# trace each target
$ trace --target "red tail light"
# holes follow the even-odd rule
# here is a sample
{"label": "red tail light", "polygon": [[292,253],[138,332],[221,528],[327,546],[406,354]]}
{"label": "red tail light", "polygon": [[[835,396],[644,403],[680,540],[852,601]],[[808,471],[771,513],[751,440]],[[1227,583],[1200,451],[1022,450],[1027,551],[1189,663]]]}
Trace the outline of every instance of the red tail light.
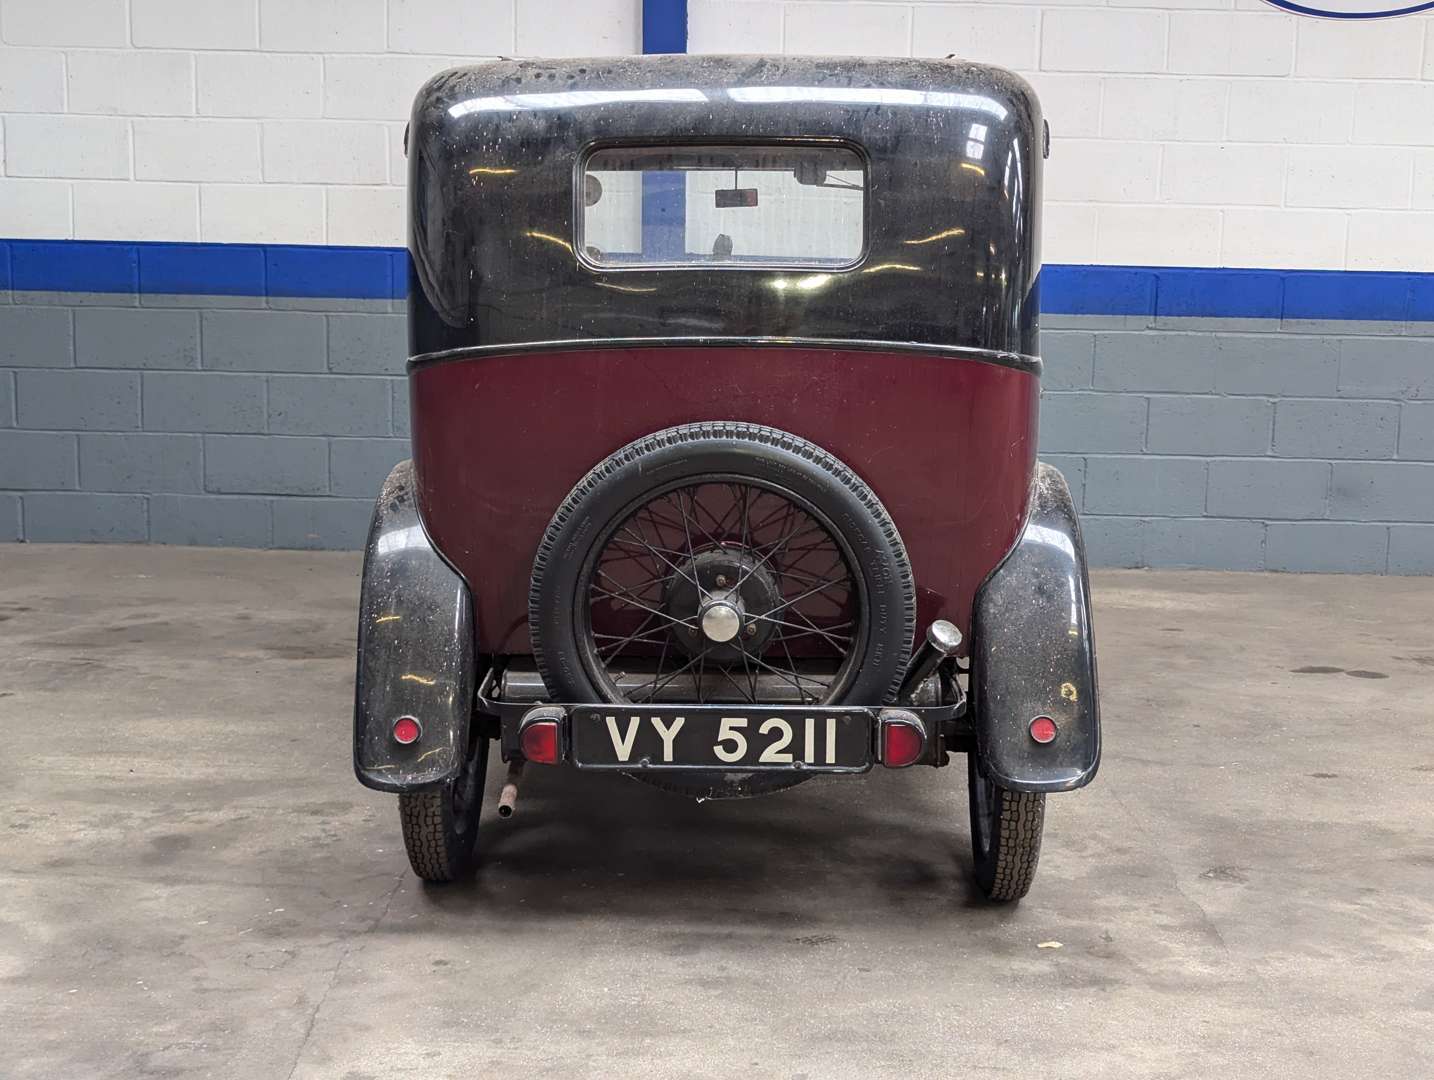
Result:
{"label": "red tail light", "polygon": [[1057,725],[1049,716],[1038,716],[1031,721],[1029,728],[1029,732],[1032,739],[1039,744],[1047,744],[1053,742],[1057,734]]}
{"label": "red tail light", "polygon": [[883,765],[889,768],[902,768],[915,764],[924,754],[926,739],[925,729],[913,716],[903,715],[883,717],[881,728],[881,760]]}
{"label": "red tail light", "polygon": [[521,746],[524,757],[530,762],[544,764],[556,764],[559,759],[559,726],[556,720],[537,720],[529,723],[521,729]]}
{"label": "red tail light", "polygon": [[392,738],[401,745],[410,745],[417,741],[421,734],[421,726],[413,716],[402,716],[395,721],[392,728]]}

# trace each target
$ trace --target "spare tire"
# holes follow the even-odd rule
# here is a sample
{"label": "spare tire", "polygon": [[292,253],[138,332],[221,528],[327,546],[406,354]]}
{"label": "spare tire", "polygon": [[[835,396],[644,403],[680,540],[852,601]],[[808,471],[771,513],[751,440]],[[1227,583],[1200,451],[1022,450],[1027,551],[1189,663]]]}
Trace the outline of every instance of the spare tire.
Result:
{"label": "spare tire", "polygon": [[[893,700],[909,657],[915,619],[915,595],[910,565],[893,521],[870,488],[840,461],[805,439],[774,429],[728,421],[672,427],[635,441],[604,460],[577,484],[554,515],[534,558],[528,621],[537,665],[553,700],[576,702],[724,702],[877,705]],[[811,775],[796,771],[731,773],[643,769],[628,775],[696,797],[739,797],[790,787]]]}

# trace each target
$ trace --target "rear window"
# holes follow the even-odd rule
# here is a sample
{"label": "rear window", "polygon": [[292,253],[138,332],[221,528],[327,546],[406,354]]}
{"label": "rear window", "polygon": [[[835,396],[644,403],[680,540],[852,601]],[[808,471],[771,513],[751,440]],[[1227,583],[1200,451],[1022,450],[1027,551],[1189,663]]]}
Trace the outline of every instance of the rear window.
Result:
{"label": "rear window", "polygon": [[606,267],[679,266],[790,266],[819,269],[841,268],[859,262],[865,243],[866,173],[863,158],[849,146],[749,146],[615,147],[596,150],[586,157],[581,172],[578,248],[590,264]]}

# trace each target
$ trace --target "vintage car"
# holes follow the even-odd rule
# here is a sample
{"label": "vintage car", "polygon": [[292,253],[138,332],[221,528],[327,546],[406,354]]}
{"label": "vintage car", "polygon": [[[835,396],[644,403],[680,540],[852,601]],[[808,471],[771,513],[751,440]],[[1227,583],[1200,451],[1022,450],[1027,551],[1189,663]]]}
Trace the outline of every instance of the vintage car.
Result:
{"label": "vintage car", "polygon": [[652,55],[617,59],[507,60],[445,71],[420,90],[409,126],[411,459],[395,467],[378,498],[363,569],[354,740],[360,782],[396,794],[411,867],[427,881],[455,880],[474,866],[490,742],[510,766],[497,813],[512,814],[524,765],[614,772],[701,800],[771,793],[823,775],[943,765],[965,753],[976,883],[993,900],[1017,900],[1029,888],[1039,852],[1046,795],[1088,784],[1100,759],[1097,689],[1084,551],[1072,499],[1061,473],[1037,461],[1040,178],[1049,136],[1032,88],[1010,72],[962,61]]}

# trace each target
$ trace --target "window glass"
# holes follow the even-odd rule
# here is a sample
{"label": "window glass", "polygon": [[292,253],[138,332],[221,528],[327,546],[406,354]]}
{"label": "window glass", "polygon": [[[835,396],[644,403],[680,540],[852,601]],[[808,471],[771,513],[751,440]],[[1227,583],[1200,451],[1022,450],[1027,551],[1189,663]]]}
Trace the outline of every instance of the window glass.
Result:
{"label": "window glass", "polygon": [[588,261],[605,266],[679,265],[743,266],[774,265],[832,268],[857,262],[864,248],[866,176],[861,156],[845,146],[761,146],[623,147],[598,150],[587,157],[581,179],[582,210],[579,243]]}

